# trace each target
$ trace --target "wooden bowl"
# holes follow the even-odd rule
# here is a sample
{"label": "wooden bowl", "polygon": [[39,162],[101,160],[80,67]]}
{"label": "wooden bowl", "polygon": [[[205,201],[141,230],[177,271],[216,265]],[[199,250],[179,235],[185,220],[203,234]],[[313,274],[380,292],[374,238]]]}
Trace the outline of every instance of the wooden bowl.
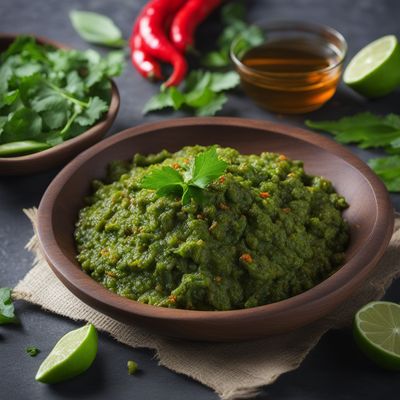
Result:
{"label": "wooden bowl", "polygon": [[[85,149],[100,141],[110,128],[118,112],[120,101],[119,93],[115,83],[111,80],[112,90],[111,102],[107,113],[102,120],[78,136],[52,148],[35,153],[27,155],[12,157],[0,157],[0,175],[26,175],[35,173],[58,166],[63,165]],[[2,34],[0,37],[0,53],[6,50],[18,35],[10,35]],[[65,45],[49,40],[46,38],[29,35],[35,37],[39,43],[51,45],[57,48],[70,48]]]}
{"label": "wooden bowl", "polygon": [[[144,125],[128,129],[99,143],[78,156],[62,170],[49,186],[41,201],[38,216],[38,235],[45,255],[52,269],[69,290],[88,305],[116,319],[129,324],[144,326],[159,334],[189,339],[219,341],[232,341],[258,338],[293,330],[325,316],[353,294],[369,275],[385,251],[393,231],[394,213],[385,187],[368,166],[340,145],[327,138],[298,128],[268,122],[233,118],[185,118]],[[82,199],[90,193],[90,181],[104,177],[107,164],[113,160],[130,159],[135,152],[148,153],[157,152],[164,148],[175,151],[186,145],[209,145],[218,143],[222,146],[231,146],[243,153],[257,153],[268,151],[283,153],[293,159],[303,160],[307,173],[324,176],[332,181],[337,191],[345,196],[350,205],[344,214],[350,224],[351,241],[346,253],[346,262],[335,274],[308,291],[283,301],[249,309],[229,311],[194,311],[164,308],[138,303],[110,292],[82,271],[77,261],[73,233],[79,210],[84,204]]]}

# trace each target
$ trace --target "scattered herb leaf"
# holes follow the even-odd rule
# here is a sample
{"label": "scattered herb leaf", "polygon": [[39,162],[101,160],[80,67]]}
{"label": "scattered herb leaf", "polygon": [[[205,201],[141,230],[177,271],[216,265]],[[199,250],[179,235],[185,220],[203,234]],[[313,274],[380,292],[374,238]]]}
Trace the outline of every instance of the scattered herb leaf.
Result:
{"label": "scattered herb leaf", "polygon": [[394,192],[400,192],[400,155],[393,155],[391,156],[377,158],[369,160],[368,164],[375,172],[384,182],[388,190]]}
{"label": "scattered herb leaf", "polygon": [[223,104],[227,101],[227,97],[221,92],[227,90],[232,89],[239,84],[239,78],[237,73],[233,71],[223,73],[200,70],[194,70],[186,77],[184,88],[180,89],[173,87],[168,88],[152,97],[146,104],[143,111],[144,114],[172,107],[175,111],[184,107],[193,110],[197,115],[202,116],[213,115],[222,108]]}
{"label": "scattered herb leaf", "polygon": [[40,353],[40,350],[37,348],[33,346],[29,346],[31,347],[27,347],[26,350],[27,354],[28,354],[32,357],[34,357]]}
{"label": "scattered herb leaf", "polygon": [[91,43],[114,47],[123,47],[126,45],[126,41],[122,37],[121,31],[109,17],[97,13],[84,11],[74,10],[70,12],[70,19],[73,26],[79,35],[85,40]]}
{"label": "scattered herb leaf", "polygon": [[306,125],[311,128],[326,131],[334,135],[336,140],[341,143],[356,143],[361,148],[369,148],[384,147],[387,152],[394,155],[369,160],[368,164],[383,181],[386,185],[389,191],[397,192],[400,191],[400,155],[397,155],[400,147],[400,116],[395,114],[389,114],[385,116],[380,116],[367,112],[351,116],[342,118],[336,121],[314,121],[306,120]]}
{"label": "scattered herb leaf", "polygon": [[205,54],[201,60],[204,66],[212,68],[218,68],[229,67],[231,63],[230,56],[230,48],[233,40],[236,39],[239,41],[238,45],[241,51],[246,51],[250,48],[262,44],[265,39],[263,31],[257,26],[246,23],[246,8],[244,3],[228,3],[221,9],[222,21],[224,28],[217,40],[218,49]]}
{"label": "scattered herb leaf", "polygon": [[130,375],[132,375],[136,373],[138,369],[138,365],[135,361],[131,360],[130,359],[127,363],[128,373]]}
{"label": "scattered herb leaf", "polygon": [[9,288],[0,288],[0,324],[4,324],[17,323],[18,321],[14,313],[14,306],[12,302],[11,293],[11,289]]}
{"label": "scattered herb leaf", "polygon": [[168,166],[158,169],[153,170],[150,174],[145,176],[141,182],[141,188],[156,190],[159,196],[164,196],[172,194],[182,197],[182,204],[187,205],[192,197],[197,202],[202,204],[203,198],[203,190],[211,183],[221,176],[227,168],[227,163],[218,157],[217,151],[215,145],[208,150],[197,155],[188,173],[184,176],[176,170]]}

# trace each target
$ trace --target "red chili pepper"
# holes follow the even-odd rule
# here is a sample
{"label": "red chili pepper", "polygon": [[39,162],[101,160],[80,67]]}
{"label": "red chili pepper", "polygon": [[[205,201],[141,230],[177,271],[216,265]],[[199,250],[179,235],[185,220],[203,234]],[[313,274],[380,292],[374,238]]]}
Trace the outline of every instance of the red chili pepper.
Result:
{"label": "red chili pepper", "polygon": [[222,0],[188,0],[186,4],[178,12],[172,22],[170,33],[170,37],[176,48],[185,53],[188,49],[193,48],[194,42],[194,33],[198,25],[207,18],[210,13],[221,4]]}
{"label": "red chili pepper", "polygon": [[[131,60],[133,65],[142,76],[147,79],[158,80],[162,80],[162,75],[161,68],[158,62],[145,51],[143,45],[143,41],[142,37],[137,34],[137,29],[134,28],[134,31],[130,39],[131,56]],[[135,23],[135,28],[137,25]]]}
{"label": "red chili pepper", "polygon": [[186,74],[187,70],[187,64],[186,60],[180,52],[170,43],[166,33],[166,25],[168,21],[168,17],[176,13],[179,9],[187,0],[151,0],[143,9],[137,20],[139,34],[143,39],[143,47],[150,55],[163,61],[172,64],[173,68],[173,72],[169,78],[164,84],[165,87],[176,86],[182,81]]}

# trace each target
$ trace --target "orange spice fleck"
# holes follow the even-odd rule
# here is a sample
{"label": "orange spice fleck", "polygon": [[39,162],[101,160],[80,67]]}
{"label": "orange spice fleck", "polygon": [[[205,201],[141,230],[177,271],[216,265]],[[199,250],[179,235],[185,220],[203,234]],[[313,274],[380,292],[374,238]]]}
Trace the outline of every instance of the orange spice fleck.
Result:
{"label": "orange spice fleck", "polygon": [[174,295],[170,294],[172,295],[168,296],[169,301],[172,303],[176,303],[177,298],[176,295]]}
{"label": "orange spice fleck", "polygon": [[250,254],[246,253],[245,253],[240,256],[240,260],[241,260],[247,263],[251,263],[253,260]]}
{"label": "orange spice fleck", "polygon": [[221,184],[225,182],[225,176],[221,176],[219,179],[219,183],[221,183]]}
{"label": "orange spice fleck", "polygon": [[283,161],[287,160],[287,157],[285,155],[281,154],[282,155],[279,155],[278,159],[279,161]]}
{"label": "orange spice fleck", "polygon": [[217,284],[220,284],[222,281],[222,277],[220,276],[215,276],[215,278],[214,279]]}
{"label": "orange spice fleck", "polygon": [[173,163],[172,166],[172,168],[177,169],[181,168],[179,167],[181,166],[177,163]]}
{"label": "orange spice fleck", "polygon": [[271,195],[267,192],[260,192],[259,196],[264,199],[271,197],[269,196]]}
{"label": "orange spice fleck", "polygon": [[291,208],[282,208],[282,210],[284,213],[288,213],[291,212]]}
{"label": "orange spice fleck", "polygon": [[182,161],[186,164],[189,164],[190,160],[189,162],[189,159],[186,158]]}

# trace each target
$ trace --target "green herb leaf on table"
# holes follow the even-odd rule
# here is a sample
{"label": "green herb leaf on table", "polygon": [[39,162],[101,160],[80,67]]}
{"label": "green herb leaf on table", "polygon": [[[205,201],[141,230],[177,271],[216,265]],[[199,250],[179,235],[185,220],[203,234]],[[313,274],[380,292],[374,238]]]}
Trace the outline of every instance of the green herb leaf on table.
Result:
{"label": "green herb leaf on table", "polygon": [[85,40],[91,43],[114,47],[123,47],[126,45],[126,41],[122,38],[122,34],[120,30],[109,17],[97,13],[91,12],[74,10],[70,12],[70,19],[73,26],[79,35]]}
{"label": "green herb leaf on table", "polygon": [[386,116],[379,116],[367,112],[348,117],[342,118],[336,121],[312,121],[308,120],[305,122],[307,126],[316,129],[326,131],[334,135],[336,140],[343,144],[356,143],[362,148],[381,147],[390,145],[400,137],[400,117],[394,114],[389,114]]}
{"label": "green herb leaf on table", "polygon": [[398,155],[400,147],[400,116],[395,114],[389,114],[385,116],[381,116],[366,112],[343,118],[336,121],[305,121],[306,125],[311,128],[326,131],[334,135],[337,141],[344,144],[355,143],[361,148],[371,148],[384,147],[387,152],[394,155],[379,158],[371,159],[368,163],[378,176],[382,179],[389,191],[395,192],[400,191],[400,155]]}
{"label": "green herb leaf on table", "polygon": [[400,192],[400,155],[394,155],[392,156],[382,157],[369,160],[368,164],[383,181],[390,192]]}
{"label": "green herb leaf on table", "polygon": [[33,346],[30,346],[26,348],[26,353],[32,357],[34,357],[40,353],[40,350],[37,348]]}
{"label": "green herb leaf on table", "polygon": [[182,196],[182,204],[187,205],[192,197],[196,202],[201,203],[203,199],[203,190],[211,183],[221,176],[227,168],[227,163],[218,157],[217,151],[215,145],[208,150],[197,155],[188,173],[184,176],[176,170],[168,166],[158,169],[153,170],[150,174],[144,177],[141,182],[141,188],[155,190],[159,196],[175,195]]}
{"label": "green herb leaf on table", "polygon": [[213,115],[222,108],[223,104],[227,101],[227,97],[222,92],[226,90],[232,89],[239,84],[239,78],[237,73],[233,71],[223,72],[213,72],[201,70],[195,70],[190,73],[186,79],[182,90],[175,87],[168,88],[152,97],[146,104],[143,111],[144,114],[155,111],[167,108],[172,108],[176,110],[183,108],[191,109],[199,116]]}
{"label": "green herb leaf on table", "polygon": [[233,40],[237,39],[242,52],[246,51],[250,48],[262,44],[265,39],[262,29],[255,25],[248,24],[245,20],[246,10],[244,3],[228,3],[223,7],[221,12],[224,29],[217,40],[218,49],[205,54],[201,60],[204,66],[212,68],[218,68],[229,67],[231,63],[230,56],[230,50]]}
{"label": "green herb leaf on table", "polygon": [[197,108],[196,113],[197,116],[210,116],[214,115],[219,111],[221,110],[223,106],[228,100],[227,96],[223,93],[219,93],[214,96],[213,97],[208,103],[202,106]]}
{"label": "green herb leaf on table", "polygon": [[12,302],[11,293],[11,289],[9,288],[0,288],[0,324],[4,324],[17,323],[18,321],[14,313],[14,306]]}

